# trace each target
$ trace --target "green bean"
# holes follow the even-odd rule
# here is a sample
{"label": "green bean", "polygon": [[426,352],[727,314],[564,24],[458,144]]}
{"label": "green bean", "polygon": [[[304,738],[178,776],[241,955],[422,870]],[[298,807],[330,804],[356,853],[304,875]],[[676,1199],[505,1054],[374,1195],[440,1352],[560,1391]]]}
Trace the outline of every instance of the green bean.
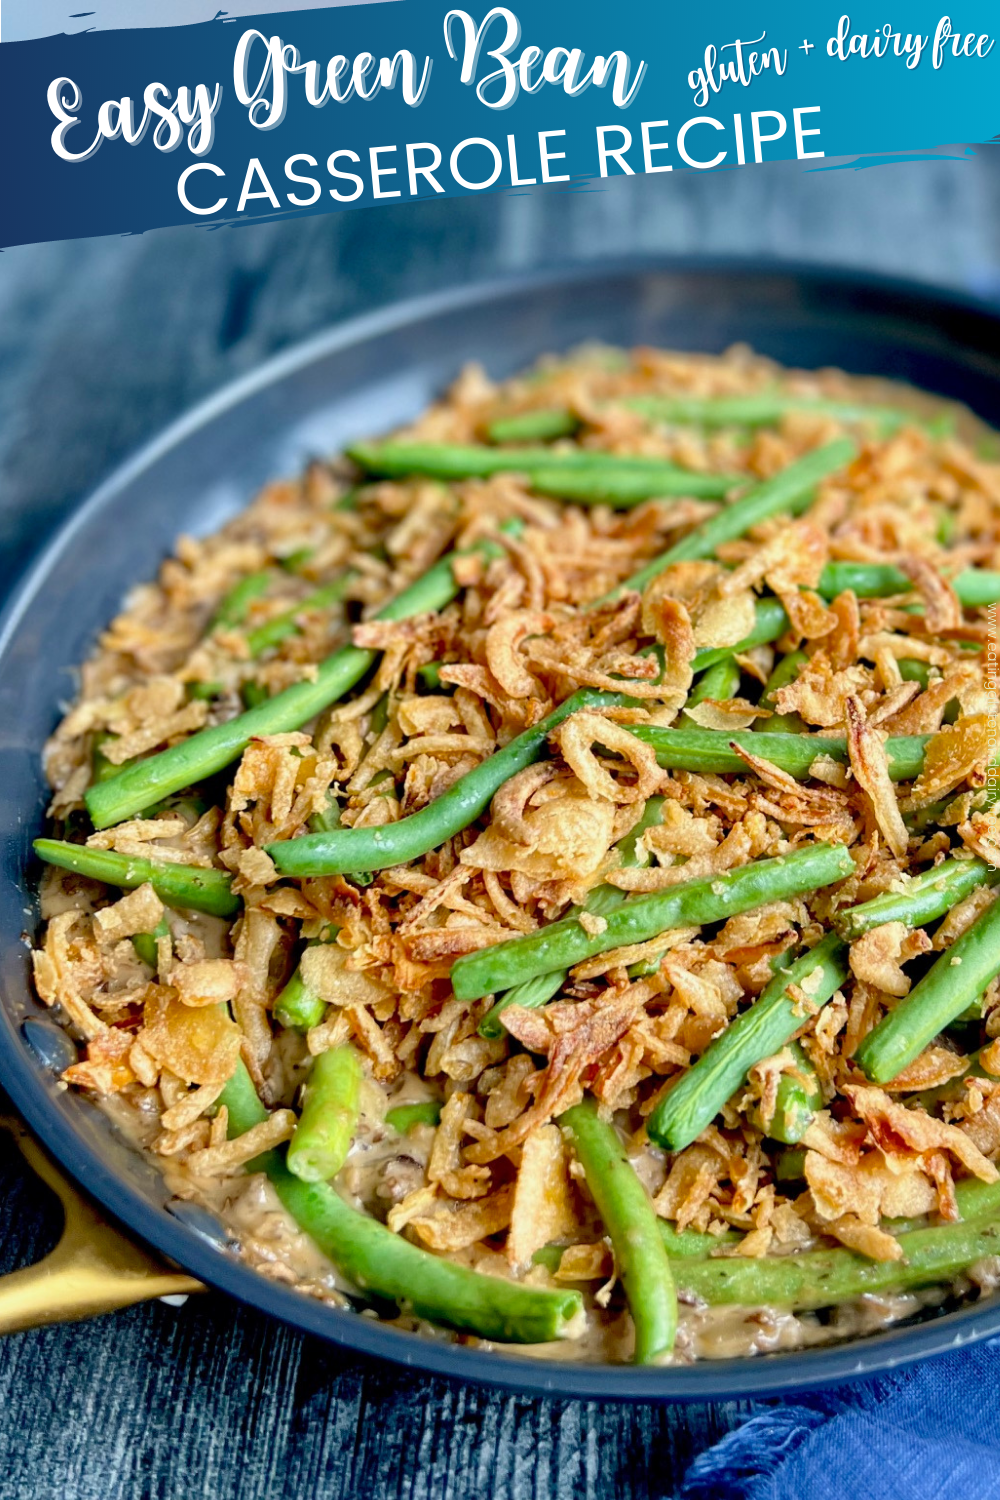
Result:
{"label": "green bean", "polygon": [[658,972],[666,950],[647,959],[638,961],[627,968],[627,977],[633,980],[652,976]]}
{"label": "green bean", "polygon": [[220,603],[208,627],[209,634],[221,628],[231,628],[242,624],[246,617],[250,604],[268,589],[272,575],[264,569],[244,577],[226,594]]}
{"label": "green bean", "polygon": [[[719,1249],[736,1245],[742,1237],[737,1231],[726,1231],[717,1235],[689,1229],[677,1230],[670,1222],[658,1218],[656,1222],[660,1239],[670,1260],[691,1258],[704,1260]],[[553,1273],[558,1272],[566,1246],[553,1243],[543,1247],[532,1255],[533,1263],[543,1265]]]}
{"label": "green bean", "polygon": [[265,846],[281,875],[300,877],[375,871],[416,860],[460,832],[484,812],[500,787],[518,772],[542,757],[547,749],[547,737],[566,717],[584,707],[622,703],[621,695],[584,690],[573,695],[531,729],[513,739],[423,809],[396,822],[378,826],[335,830],[326,834],[314,834]]}
{"label": "green bean", "polygon": [[952,1102],[961,1097],[967,1079],[987,1079],[998,1082],[998,1075],[987,1070],[982,1064],[981,1055],[983,1048],[978,1048],[970,1054],[967,1067],[958,1075],[937,1086],[908,1093],[907,1102],[915,1104],[930,1114],[940,1103]]}
{"label": "green bean", "polygon": [[992,869],[980,858],[957,858],[948,860],[913,877],[901,877],[904,883],[902,889],[889,891],[864,903],[838,911],[833,919],[836,929],[845,940],[852,941],[874,928],[889,922],[904,922],[909,928],[924,927],[945,914],[955,905],[982,885],[993,886],[1000,883],[1000,871]]}
{"label": "green bean", "polygon": [[401,1134],[405,1134],[416,1125],[437,1125],[440,1119],[442,1105],[436,1100],[425,1100],[414,1103],[397,1106],[388,1110],[385,1117],[386,1124]]}
{"label": "green bean", "polygon": [[651,581],[673,563],[710,557],[721,544],[741,536],[767,518],[795,507],[809,497],[817,484],[852,461],[857,451],[854,442],[844,437],[809,453],[772,477],[758,484],[688,533],[664,553],[647,564],[605,597],[614,599],[631,590],[642,592]]}
{"label": "green bean", "polygon": [[477,1028],[479,1035],[489,1040],[497,1040],[508,1035],[502,1020],[504,1012],[511,1006],[529,1009],[541,1008],[557,995],[566,982],[568,971],[564,969],[558,969],[539,975],[506,991],[484,1015]]}
{"label": "green bean", "polygon": [[326,1003],[309,988],[302,975],[301,966],[298,965],[274,1002],[273,1013],[276,1020],[285,1028],[307,1031],[320,1024],[326,1011]]}
{"label": "green bean", "polygon": [[806,1153],[804,1148],[792,1148],[779,1153],[775,1159],[774,1170],[775,1181],[779,1183],[804,1183]]}
{"label": "green bean", "polygon": [[793,985],[805,996],[811,1008],[826,1004],[848,976],[847,951],[840,939],[832,934],[787,966],[780,969],[761,995],[711,1042],[707,1050],[658,1103],[646,1122],[651,1141],[672,1151],[680,1151],[696,1139],[745,1081],[751,1067],[782,1049],[805,1023],[809,1013],[801,1009],[788,990]]}
{"label": "green bean", "polygon": [[994,899],[972,924],[939,958],[905,998],[862,1040],[854,1058],[869,1079],[879,1084],[891,1081],[919,1055],[929,1043],[974,1001],[1000,971],[1000,899]]}
{"label": "green bean", "polygon": [[245,708],[249,710],[255,709],[268,702],[270,695],[268,688],[255,680],[249,679],[242,684],[240,690],[240,696]]}
{"label": "green bean", "polygon": [[[211,701],[221,695],[223,691],[223,684],[217,680],[209,681],[191,681],[186,684],[186,693],[189,700],[204,701]],[[120,767],[114,765],[111,774],[117,774]]]}
{"label": "green bean", "polygon": [[779,659],[769,677],[760,698],[760,706],[772,710],[770,717],[762,721],[762,728],[769,733],[800,733],[805,731],[804,722],[797,713],[781,714],[776,707],[776,695],[784,687],[793,682],[809,658],[804,651],[796,650],[786,654]]}
{"label": "green bean", "polygon": [[[500,1018],[511,1004],[528,1009],[540,1008],[558,993],[568,977],[568,969],[561,968],[549,973],[535,977],[503,994],[481,1020],[477,1031],[486,1039],[499,1039],[507,1034]],[[622,867],[633,867],[648,862],[648,857],[641,857],[638,850],[639,839],[647,829],[662,823],[663,796],[647,799],[641,817],[617,847]],[[582,905],[571,907],[566,918],[578,918],[583,912],[605,918],[623,903],[626,894],[614,886],[602,885],[591,891]]]}
{"label": "green bean", "polygon": [[158,951],[157,942],[160,937],[170,937],[170,928],[164,917],[160,921],[152,932],[136,934],[132,937],[133,947],[138,957],[155,972],[158,964]]}
{"label": "green bean", "polygon": [[786,856],[756,861],[712,876],[676,884],[658,892],[626,899],[606,920],[605,931],[591,936],[576,919],[563,919],[533,932],[460,957],[451,969],[455,997],[470,1001],[488,994],[495,994],[534,977],[573,965],[622,946],[648,941],[671,929],[702,926],[763,905],[810,892],[843,879],[855,870],[850,854],[843,846],[819,843],[802,846]]}
{"label": "green bean", "polygon": [[[311,833],[318,834],[331,832],[341,826],[340,808],[331,791],[329,795],[328,813],[311,816],[307,821]],[[370,715],[368,734],[377,738],[386,727],[388,720],[389,695],[385,692],[377,701]],[[373,787],[383,782],[388,783],[379,796],[390,795],[394,790],[394,776],[389,769],[377,771],[369,785]],[[363,887],[372,884],[372,872],[353,872],[351,879],[354,885]],[[362,759],[362,765],[370,752],[370,747]]]}
{"label": "green bean", "polygon": [[356,575],[349,572],[318,589],[287,610],[260,625],[246,635],[245,640],[251,658],[257,657],[289,636],[300,631],[300,618],[308,612],[321,610],[341,602]]}
{"label": "green bean", "polygon": [[904,425],[923,426],[926,420],[918,413],[891,407],[846,401],[833,398],[801,397],[774,390],[743,396],[693,397],[689,396],[641,396],[625,398],[622,404],[656,421],[685,425],[690,424],[715,428],[730,427],[756,427],[777,425],[785,415],[793,413],[813,414],[851,425],[872,425],[882,432],[891,432]]}
{"label": "green bean", "polygon": [[274,1002],[274,1019],[290,1031],[312,1031],[327,1013],[327,1002],[323,1001],[309,989],[301,974],[301,968],[297,968],[288,983]]}
{"label": "green bean", "polygon": [[756,646],[772,642],[784,633],[790,623],[781,601],[770,597],[765,597],[755,602],[755,623],[749,635],[735,645],[726,647],[704,648],[697,652],[692,663],[693,672],[700,672],[732,656],[746,653]]}
{"label": "green bean", "polygon": [[350,1151],[358,1127],[363,1070],[358,1052],[348,1043],[322,1053],[314,1060],[305,1086],[302,1110],[289,1144],[286,1159],[289,1170],[303,1182],[329,1182],[340,1172]]}
{"label": "green bean", "polygon": [[341,811],[339,802],[335,794],[331,790],[327,795],[323,809],[310,815],[306,822],[311,832],[316,833],[328,832],[340,827]]}
{"label": "green bean", "polygon": [[[265,1171],[287,1213],[358,1290],[397,1302],[420,1317],[488,1339],[524,1343],[541,1343],[571,1336],[584,1307],[579,1292],[543,1290],[485,1275],[420,1249],[365,1214],[352,1209],[328,1183],[306,1183],[292,1175],[280,1153],[271,1150],[247,1165],[250,1171]],[[218,1101],[228,1109],[228,1136],[236,1137],[268,1117],[241,1062]]]}
{"label": "green bean", "polygon": [[[217,1101],[216,1110],[226,1107],[227,1113],[227,1139],[237,1138],[268,1119],[269,1113],[260,1100],[245,1064],[240,1060]],[[247,1165],[249,1170],[258,1170],[255,1162]]]}
{"label": "green bean", "polygon": [[765,1120],[760,1110],[755,1112],[755,1122],[768,1138],[786,1145],[793,1145],[800,1141],[823,1103],[822,1089],[815,1071],[801,1046],[793,1041],[787,1045],[794,1059],[794,1070],[781,1073],[778,1083],[773,1114],[769,1120]]}
{"label": "green bean", "polygon": [[559,1120],[583,1168],[587,1185],[609,1236],[635,1330],[634,1362],[640,1364],[659,1363],[673,1349],[677,1325],[677,1301],[669,1260],[658,1230],[657,1216],[645,1187],[634,1171],[614,1126],[601,1120],[592,1101],[588,1100],[567,1110]]}
{"label": "green bean", "polygon": [[[819,755],[845,764],[848,757],[846,738],[813,734],[770,733],[765,730],[727,732],[696,729],[666,729],[655,726],[630,726],[630,732],[655,750],[658,762],[662,767],[705,773],[747,772],[746,763],[730,747],[733,743],[800,780],[808,777],[813,763]],[[911,780],[922,771],[925,750],[929,735],[889,738],[886,745],[890,774],[894,780]]]}
{"label": "green bean", "polygon": [[537,409],[495,420],[487,427],[487,435],[490,442],[495,444],[516,443],[537,443],[574,435],[580,425],[579,419],[566,409]]}
{"label": "green bean", "polygon": [[[904,815],[904,820],[909,828],[919,832],[940,821],[957,797],[964,794],[954,791],[947,796],[923,807],[915,812]],[[989,769],[994,773],[990,783],[973,794],[971,804],[971,810],[980,811],[988,811],[1000,798],[1000,777],[995,770],[1000,761],[994,761]]]}
{"label": "green bean", "polygon": [[[284,1028],[307,1031],[320,1024],[326,1011],[327,1003],[308,987],[304,978],[300,961],[290,978],[276,998],[273,1005],[273,1015]],[[323,929],[319,936],[308,941],[307,948],[334,942],[339,931],[337,927],[330,925]]]}
{"label": "green bean", "polygon": [[[882,597],[914,592],[914,585],[904,572],[889,564],[834,562],[825,567],[820,578],[818,590],[824,597],[831,598],[849,589],[859,597]],[[961,572],[950,581],[956,596],[965,607],[981,607],[1000,601],[1000,573],[971,568]]]}
{"label": "green bean", "polygon": [[[265,703],[225,723],[199,731],[182,742],[121,771],[116,777],[85,793],[85,803],[96,828],[105,828],[135,814],[170,793],[205,779],[238,758],[253,738],[296,730],[350,690],[376,661],[378,652],[346,644],[319,665],[314,680],[304,680],[280,692]],[[375,619],[395,621],[444,608],[459,591],[452,568],[456,553],[441,558],[427,573],[377,612]],[[482,542],[470,550],[493,556],[496,544]]]}
{"label": "green bean", "polygon": [[729,654],[703,672],[693,686],[685,705],[685,711],[707,700],[724,703],[738,694],[741,678],[741,671],[733,656]]}
{"label": "green bean", "polygon": [[450,684],[443,684],[441,680],[441,670],[443,664],[436,662],[430,662],[419,668],[416,673],[417,680],[421,688],[430,693],[454,691]]}
{"label": "green bean", "polygon": [[163,862],[44,838],[34,840],[33,849],[44,862],[101,882],[129,890],[149,882],[164,904],[177,909],[198,911],[222,917],[232,917],[241,907],[241,899],[232,893],[229,875],[220,870],[176,863]]}
{"label": "green bean", "polygon": [[655,468],[651,461],[646,468],[617,466],[610,461],[601,467],[596,464],[560,467],[554,464],[533,468],[527,472],[531,488],[542,495],[584,505],[606,505],[617,508],[628,508],[648,501],[670,496],[721,498],[743,482],[742,476],[682,470],[662,460]]}
{"label": "green bean", "polygon": [[766,1306],[802,1310],[831,1306],[867,1295],[894,1292],[937,1282],[947,1282],[976,1261],[1000,1253],[1000,1224],[995,1216],[1000,1202],[995,1188],[990,1214],[969,1221],[907,1231],[897,1236],[904,1258],[890,1261],[873,1261],[842,1247],[753,1259],[736,1257],[679,1263],[677,1271],[680,1286],[712,1305]]}
{"label": "green bean", "polygon": [[[566,449],[539,447],[505,448],[471,445],[389,442],[378,444],[358,444],[348,450],[349,456],[369,472],[401,477],[421,475],[447,481],[486,477],[503,472],[525,473],[532,479],[539,470],[554,477],[559,474],[592,472],[602,476],[619,476],[627,491],[627,475],[635,476],[640,488],[654,480],[662,486],[674,485],[675,489],[662,488],[649,493],[694,493],[683,485],[698,482],[710,487],[700,493],[724,494],[741,480],[741,476],[714,476],[691,472],[663,459],[575,447]],[[613,487],[614,477],[606,477],[606,485]]]}
{"label": "green bean", "polygon": [[91,784],[99,784],[117,775],[121,767],[107,758],[103,750],[103,746],[118,737],[107,731],[100,731],[94,735],[91,758],[92,773]]}
{"label": "green bean", "polygon": [[916,659],[908,658],[903,658],[898,661],[899,672],[903,681],[914,681],[918,683],[922,690],[926,690],[930,681],[930,669],[927,663]]}
{"label": "green bean", "polygon": [[736,1245],[744,1237],[738,1232],[730,1230],[715,1234],[690,1229],[680,1230],[666,1220],[658,1219],[657,1224],[661,1240],[671,1259],[706,1258],[719,1249]]}

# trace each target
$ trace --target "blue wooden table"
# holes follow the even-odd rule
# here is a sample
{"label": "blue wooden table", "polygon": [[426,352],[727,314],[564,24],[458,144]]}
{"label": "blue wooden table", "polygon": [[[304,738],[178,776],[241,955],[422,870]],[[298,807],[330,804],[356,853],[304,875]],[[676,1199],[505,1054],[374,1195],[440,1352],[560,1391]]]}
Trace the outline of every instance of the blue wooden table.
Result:
{"label": "blue wooden table", "polygon": [[[971,158],[814,174],[791,164],[720,174],[683,174],[607,184],[601,191],[544,191],[374,210],[210,233],[191,227],[132,238],[21,248],[0,254],[0,574],[8,586],[58,521],[108,469],[188,405],[277,350],[341,318],[416,293],[513,270],[623,253],[744,254],[861,266],[993,294],[1000,292],[1000,172],[993,147]],[[155,1303],[88,1324],[19,1335],[0,1344],[0,1500],[347,1500],[448,1500],[489,1494],[492,1500],[641,1500],[674,1496],[692,1459],[753,1411],[749,1404],[659,1407],[538,1400],[454,1385],[367,1362],[286,1329],[210,1294],[176,1309]],[[49,1248],[58,1228],[54,1207],[0,1134],[0,1272],[25,1264]]]}

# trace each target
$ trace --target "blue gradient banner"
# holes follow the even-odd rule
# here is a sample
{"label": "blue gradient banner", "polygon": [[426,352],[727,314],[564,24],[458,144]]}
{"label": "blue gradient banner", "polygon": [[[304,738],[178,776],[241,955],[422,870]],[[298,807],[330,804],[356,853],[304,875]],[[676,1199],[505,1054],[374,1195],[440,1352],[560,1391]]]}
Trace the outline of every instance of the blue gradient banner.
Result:
{"label": "blue gradient banner", "polygon": [[390,1],[226,18],[200,24],[77,33],[0,44],[0,244],[8,245],[194,223],[207,226],[486,191],[573,190],[612,176],[743,169],[774,160],[799,159],[805,170],[826,170],[850,156],[926,152],[947,143],[985,143],[1000,129],[1000,10],[980,0],[953,11],[912,0],[890,16],[884,4],[722,3],[676,10],[656,2],[614,7],[582,0],[462,9],[432,0]]}

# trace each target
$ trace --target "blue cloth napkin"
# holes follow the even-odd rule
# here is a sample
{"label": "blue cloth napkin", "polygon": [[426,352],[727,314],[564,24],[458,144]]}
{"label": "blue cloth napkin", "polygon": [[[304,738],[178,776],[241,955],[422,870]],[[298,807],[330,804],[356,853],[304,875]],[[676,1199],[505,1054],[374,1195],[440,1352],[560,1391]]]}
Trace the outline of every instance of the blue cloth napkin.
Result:
{"label": "blue cloth napkin", "polygon": [[770,1405],[700,1456],[689,1470],[677,1500],[854,1500],[857,1496],[872,1500],[1000,1500],[1000,1339],[925,1362],[884,1378],[803,1397],[801,1403]]}

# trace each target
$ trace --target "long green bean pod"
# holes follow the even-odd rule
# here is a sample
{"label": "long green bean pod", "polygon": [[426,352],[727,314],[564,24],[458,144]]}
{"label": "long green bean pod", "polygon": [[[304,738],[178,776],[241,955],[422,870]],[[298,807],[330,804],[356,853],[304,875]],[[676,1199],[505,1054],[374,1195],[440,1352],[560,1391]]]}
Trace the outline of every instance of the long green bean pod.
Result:
{"label": "long green bean pod", "polygon": [[768,1121],[758,1109],[754,1117],[755,1122],[768,1138],[785,1145],[795,1145],[801,1140],[823,1102],[822,1090],[817,1076],[802,1047],[796,1042],[790,1042],[787,1049],[793,1054],[794,1070],[782,1073],[778,1083],[773,1114]]}
{"label": "long green bean pod", "polygon": [[155,972],[158,960],[158,952],[157,945],[159,937],[170,937],[170,928],[165,918],[163,917],[152,932],[136,934],[132,936],[132,943],[137,956]]}
{"label": "long green bean pod", "polygon": [[738,694],[742,672],[731,653],[710,667],[702,673],[694,684],[685,705],[685,711],[705,701],[722,702],[729,700]]}
{"label": "long green bean pod", "polygon": [[[488,1039],[498,1039],[506,1034],[501,1018],[505,1010],[513,1004],[526,1009],[540,1008],[558,993],[568,977],[568,969],[557,969],[550,973],[538,976],[504,993],[480,1021],[478,1033]],[[617,845],[622,867],[634,867],[640,863],[638,848],[640,838],[647,829],[662,822],[663,796],[648,798],[639,821]],[[566,918],[578,918],[583,912],[605,918],[623,903],[626,894],[614,886],[600,885],[590,892],[582,906],[571,907]]]}
{"label": "long green bean pod", "polygon": [[836,440],[792,463],[773,477],[758,484],[690,532],[665,552],[647,564],[607,596],[613,599],[630,590],[641,591],[672,563],[710,557],[721,543],[735,539],[773,515],[787,511],[809,496],[817,484],[851,462],[857,451],[855,444],[848,438]]}
{"label": "long green bean pod", "polygon": [[[348,450],[349,456],[369,472],[400,477],[415,475],[450,480],[487,477],[500,472],[526,473],[531,481],[541,472],[558,484],[558,475],[592,473],[603,478],[608,496],[613,494],[617,475],[631,504],[641,498],[670,493],[693,494],[692,485],[701,485],[700,494],[720,496],[743,481],[739,475],[712,475],[685,469],[667,460],[637,455],[621,455],[595,449],[530,447],[512,448],[452,444],[383,442],[357,444]],[[628,475],[646,495],[629,495]],[[598,497],[584,488],[580,498],[593,501]]]}
{"label": "long green bean pod", "polygon": [[[824,597],[831,598],[849,589],[859,597],[883,597],[912,592],[914,585],[904,572],[889,564],[833,562],[826,565],[820,577],[818,590]],[[1000,601],[1000,573],[972,568],[962,571],[949,581],[960,603],[969,608],[982,607]]]}
{"label": "long green bean pod", "polygon": [[[541,1344],[569,1336],[584,1307],[579,1292],[541,1289],[485,1275],[422,1250],[368,1216],[351,1207],[329,1183],[305,1183],[290,1172],[281,1153],[271,1150],[248,1165],[248,1170],[265,1171],[288,1214],[358,1290],[395,1301],[420,1317],[491,1340]],[[228,1111],[228,1134],[232,1139],[268,1118],[242,1062],[218,1100]]]}
{"label": "long green bean pod", "polygon": [[221,917],[231,917],[239,911],[242,901],[232,893],[230,876],[222,871],[210,868],[158,861],[41,837],[33,842],[35,853],[45,862],[101,882],[129,890],[149,882],[164,904],[176,909],[193,910]]}
{"label": "long green bean pod", "polygon": [[776,711],[776,695],[784,687],[793,682],[809,659],[804,651],[795,650],[781,657],[770,674],[760,698],[760,706],[771,710],[771,716],[761,722],[762,730],[769,733],[800,733],[805,731],[805,724],[797,713],[783,714]]}
{"label": "long green bean pod", "polygon": [[[378,652],[346,644],[319,665],[314,680],[302,680],[226,723],[203,729],[164,751],[126,767],[116,777],[89,789],[84,798],[95,828],[102,829],[136,814],[169,794],[209,777],[239,757],[253,738],[291,731],[299,728],[356,685],[377,659]],[[444,608],[459,592],[452,566],[456,553],[442,558],[423,576],[377,612],[375,619],[393,621]],[[483,542],[470,550],[492,556],[496,544]]]}
{"label": "long green bean pod", "polygon": [[292,1174],[306,1182],[329,1182],[339,1173],[347,1158],[358,1126],[363,1070],[358,1052],[349,1043],[321,1054],[314,1059],[305,1087],[302,1111],[287,1150],[287,1165]]}
{"label": "long green bean pod", "polygon": [[[320,1024],[327,1010],[327,1003],[310,989],[303,977],[301,959],[292,974],[274,1001],[272,1011],[275,1019],[285,1028],[307,1031]],[[320,935],[309,940],[307,948],[334,942],[340,929],[332,925],[325,926]]]}
{"label": "long green bean pod", "polygon": [[782,1049],[809,1018],[809,1012],[801,1010],[789,990],[792,985],[805,996],[811,1008],[826,1004],[848,976],[847,951],[840,939],[833,934],[780,971],[750,1007],[734,1018],[671,1090],[661,1099],[647,1120],[647,1133],[656,1144],[677,1152],[695,1140],[745,1081],[751,1067]]}
{"label": "long green bean pod", "polygon": [[612,463],[561,467],[557,465],[540,466],[527,471],[531,488],[539,494],[583,505],[606,505],[617,508],[629,508],[647,501],[670,496],[679,496],[718,499],[743,483],[741,476],[682,470],[663,461],[659,467],[617,467]]}
{"label": "long green bean pod", "polygon": [[[734,1247],[742,1237],[739,1232],[731,1230],[715,1235],[690,1229],[680,1230],[666,1220],[657,1218],[656,1222],[659,1236],[670,1261],[692,1258],[704,1260],[720,1249]],[[543,1265],[553,1273],[558,1272],[566,1246],[555,1243],[540,1248],[532,1257],[533,1263]]]}
{"label": "long green bean pod", "polygon": [[587,1185],[610,1238],[635,1330],[634,1363],[643,1364],[660,1362],[673,1349],[677,1324],[677,1300],[670,1263],[659,1233],[657,1217],[647,1192],[630,1163],[614,1126],[601,1120],[592,1101],[588,1100],[566,1111],[559,1120],[583,1167]]}
{"label": "long green bean pod", "polygon": [[94,735],[91,754],[92,784],[101,783],[117,775],[121,768],[107,757],[103,750],[104,745],[117,737],[106,731],[101,731]]}
{"label": "long green bean pod", "polygon": [[[906,814],[904,820],[909,828],[919,832],[939,822],[949,807],[961,793],[954,791],[945,797],[922,807],[915,812]],[[971,810],[983,812],[993,807],[1000,798],[1000,775],[994,773],[990,782],[972,795]]]}
{"label": "long green bean pod", "polygon": [[890,1082],[922,1052],[927,1045],[977,998],[1000,971],[1000,899],[995,898],[977,919],[939,958],[905,998],[861,1041],[854,1058],[870,1080],[878,1084]]}
{"label": "long green bean pod", "polygon": [[541,1008],[556,996],[566,983],[568,969],[557,969],[551,972],[539,975],[506,991],[484,1015],[477,1028],[479,1035],[490,1040],[500,1039],[507,1034],[502,1019],[505,1012],[511,1006],[527,1009]]}
{"label": "long green bean pod", "polygon": [[897,1236],[904,1258],[890,1261],[873,1261],[845,1248],[820,1249],[781,1256],[679,1261],[675,1268],[680,1287],[712,1305],[769,1306],[801,1311],[831,1306],[867,1295],[901,1291],[938,1282],[945,1283],[978,1260],[1000,1254],[999,1199],[986,1215],[957,1223],[908,1231]]}
{"label": "long green bean pod", "polygon": [[842,938],[852,941],[874,928],[889,922],[903,921],[910,928],[923,927],[944,915],[957,903],[982,885],[993,886],[1000,883],[1000,871],[994,870],[979,858],[958,858],[946,861],[911,878],[903,877],[905,884],[902,889],[889,891],[864,903],[838,911],[832,920]]}
{"label": "long green bean pod", "polygon": [[405,1134],[416,1125],[437,1125],[440,1119],[442,1106],[437,1100],[424,1100],[409,1104],[405,1104],[393,1107],[386,1112],[385,1123],[401,1134]]}
{"label": "long green bean pod", "polygon": [[309,988],[302,975],[301,965],[298,965],[275,1000],[273,1008],[274,1018],[286,1029],[307,1031],[320,1024],[327,1009],[326,1003]]}
{"label": "long green bean pod", "polygon": [[411,862],[447,841],[482,814],[499,788],[510,778],[545,754],[548,736],[567,716],[583,708],[624,702],[621,695],[581,689],[531,729],[518,736],[452,785],[446,792],[419,811],[393,823],[371,827],[341,829],[270,844],[266,849],[281,874],[298,877],[374,871]]}
{"label": "long green bean pod", "polygon": [[690,424],[713,428],[774,426],[785,416],[794,413],[818,415],[850,425],[873,426],[881,433],[889,433],[904,425],[922,426],[926,420],[916,413],[897,408],[859,403],[831,398],[794,396],[776,390],[743,396],[694,397],[690,396],[639,396],[626,398],[620,403],[658,422],[682,425]]}
{"label": "long green bean pod", "polygon": [[699,650],[692,661],[693,672],[698,673],[732,657],[747,652],[756,646],[770,643],[782,635],[789,625],[788,615],[779,599],[764,597],[755,602],[755,623],[749,635],[734,645],[725,647],[706,647]]}
{"label": "long green bean pod", "polygon": [[222,628],[231,628],[242,624],[246,617],[250,604],[264,593],[270,585],[272,575],[266,569],[244,576],[222,599],[208,627],[208,634]]}
{"label": "long green bean pod", "polygon": [[487,429],[488,441],[498,444],[514,443],[529,444],[543,442],[573,435],[579,429],[580,421],[569,411],[563,408],[536,409],[494,420]]}
{"label": "long green bean pod", "polygon": [[451,975],[455,997],[466,1001],[501,992],[536,976],[572,966],[594,956],[627,945],[646,942],[673,928],[702,926],[777,900],[787,899],[841,881],[855,870],[849,851],[841,845],[819,843],[802,846],[789,854],[757,861],[705,878],[679,883],[648,895],[630,897],[607,918],[604,932],[590,935],[576,919],[564,919],[527,934],[460,957],[453,965]]}
{"label": "long green bean pod", "polygon": [[774,1174],[776,1183],[800,1184],[804,1185],[805,1162],[806,1154],[805,1148],[793,1147],[777,1154],[774,1163]]}
{"label": "long green bean pod", "polygon": [[930,668],[928,663],[912,658],[900,658],[897,663],[902,681],[916,681],[922,690],[926,690],[930,682]]}
{"label": "long green bean pod", "polygon": [[264,622],[246,635],[246,645],[251,658],[257,658],[266,651],[300,630],[300,619],[308,612],[329,608],[342,601],[352,582],[355,575],[347,573],[319,588],[287,610]]}
{"label": "long green bean pod", "polygon": [[341,818],[341,812],[340,805],[335,793],[331,791],[327,795],[325,804],[322,809],[310,815],[307,821],[307,825],[312,832],[328,832],[340,826]]}
{"label": "long green bean pod", "polygon": [[[799,780],[807,778],[815,758],[823,756],[845,764],[848,757],[845,737],[813,734],[796,734],[751,730],[731,732],[696,729],[672,729],[646,725],[630,726],[630,732],[654,749],[659,764],[664,767],[706,773],[747,772],[746,763],[730,747],[733,742]],[[890,774],[894,780],[913,780],[923,768],[925,750],[929,735],[890,738],[885,742]]]}

